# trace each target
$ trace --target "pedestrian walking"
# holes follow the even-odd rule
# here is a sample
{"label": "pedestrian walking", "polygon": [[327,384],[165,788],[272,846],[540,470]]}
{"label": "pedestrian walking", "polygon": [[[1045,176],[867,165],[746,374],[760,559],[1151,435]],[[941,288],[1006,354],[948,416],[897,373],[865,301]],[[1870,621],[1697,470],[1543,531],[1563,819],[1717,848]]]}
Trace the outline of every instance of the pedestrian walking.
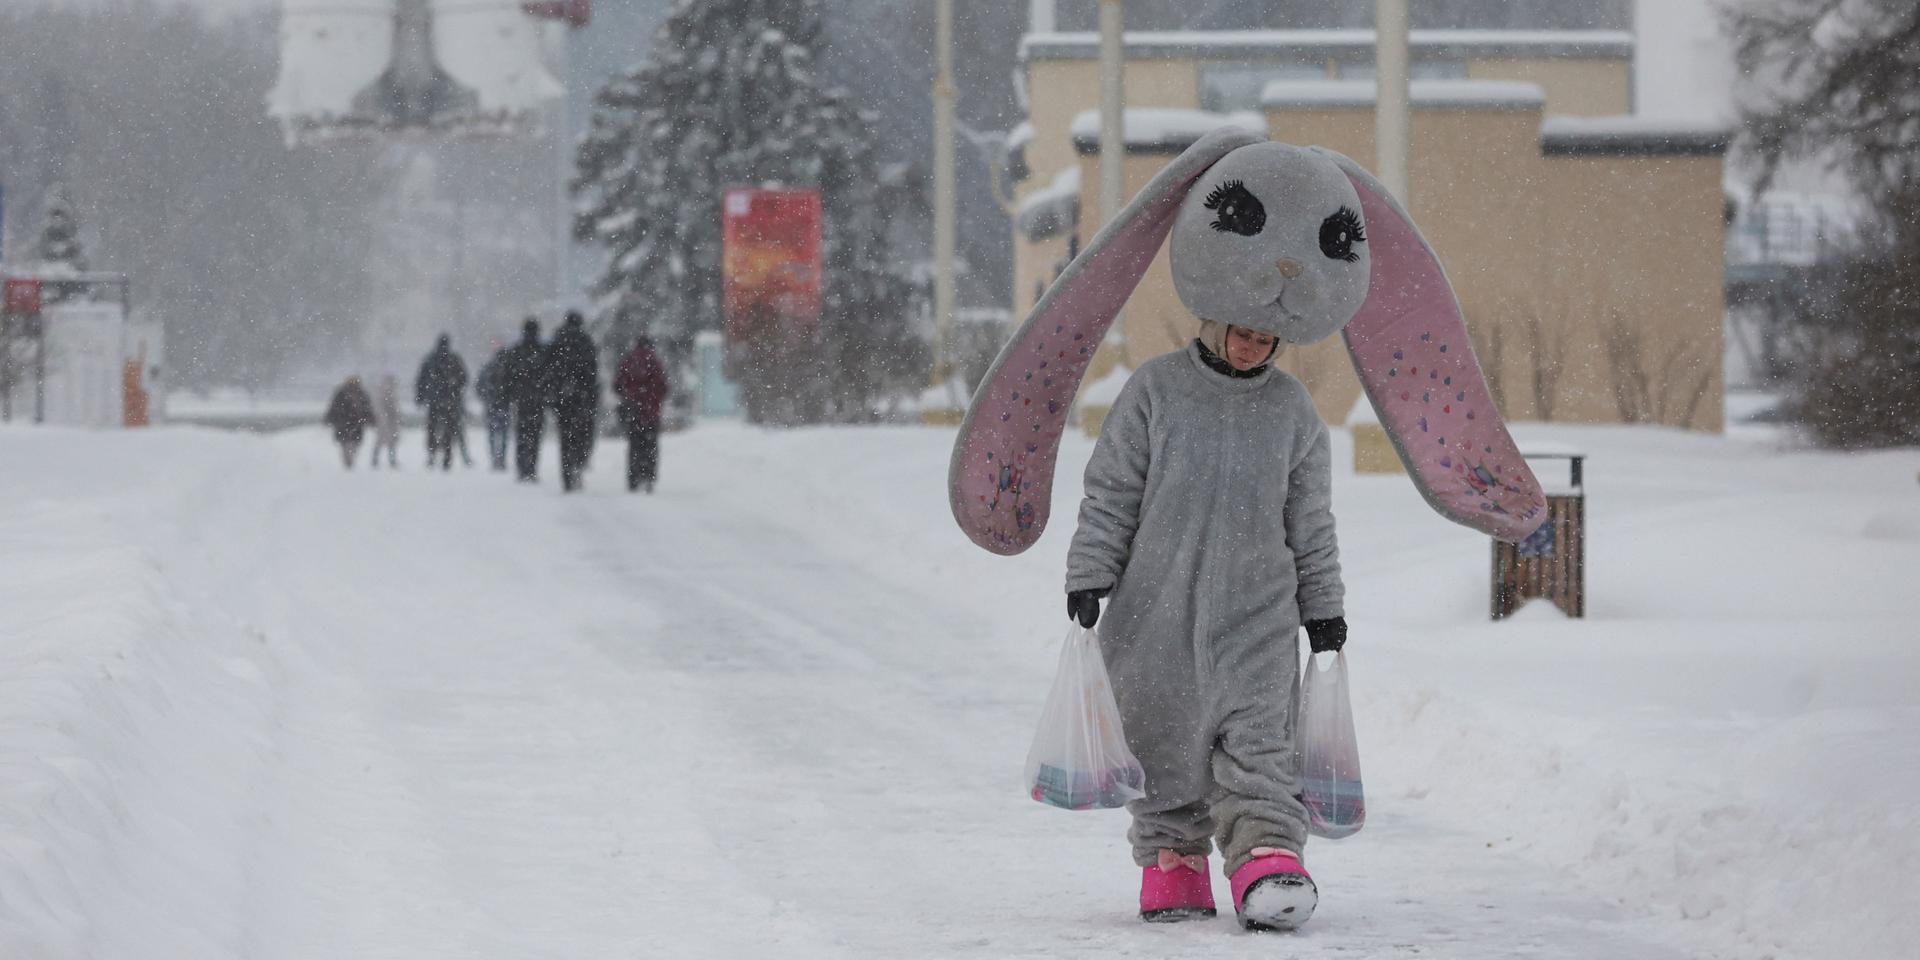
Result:
{"label": "pedestrian walking", "polygon": [[553,407],[560,446],[563,491],[579,490],[582,473],[591,454],[601,389],[598,366],[598,350],[584,327],[584,318],[576,311],[569,311],[547,348],[544,373],[548,384],[547,394]]}
{"label": "pedestrian walking", "polygon": [[481,402],[487,430],[490,462],[493,471],[505,471],[511,426],[513,398],[507,384],[506,361],[508,351],[504,347],[498,349],[479,370],[475,383],[475,391]]}
{"label": "pedestrian walking", "polygon": [[614,389],[619,399],[619,413],[628,439],[627,480],[629,491],[653,492],[658,476],[659,440],[663,405],[669,393],[669,384],[664,367],[648,336],[642,335],[620,361],[617,368]]}
{"label": "pedestrian walking", "polygon": [[374,422],[374,411],[372,401],[357,375],[349,376],[333,394],[323,420],[332,430],[335,441],[340,447],[345,468],[351,470],[364,436],[366,428]]}
{"label": "pedestrian walking", "polygon": [[467,385],[468,375],[465,364],[451,349],[449,335],[442,334],[434,348],[423,361],[416,380],[415,401],[426,410],[428,463],[430,469],[438,456],[443,470],[450,470],[456,433],[461,429],[462,401]]}
{"label": "pedestrian walking", "polygon": [[545,352],[539,338],[539,323],[534,317],[524,320],[521,339],[502,356],[501,382],[512,408],[517,479],[522,482],[536,482],[546,403]]}
{"label": "pedestrian walking", "polygon": [[384,452],[389,468],[397,468],[397,451],[400,429],[400,417],[397,378],[388,373],[381,378],[373,407],[375,432],[370,466],[378,469]]}

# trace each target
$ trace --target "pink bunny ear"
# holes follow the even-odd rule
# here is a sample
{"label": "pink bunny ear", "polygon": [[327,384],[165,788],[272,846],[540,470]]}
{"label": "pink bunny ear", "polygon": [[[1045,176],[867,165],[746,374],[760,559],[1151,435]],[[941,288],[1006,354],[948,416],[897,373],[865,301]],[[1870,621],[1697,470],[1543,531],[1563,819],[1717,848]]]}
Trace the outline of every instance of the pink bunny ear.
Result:
{"label": "pink bunny ear", "polygon": [[1504,541],[1521,541],[1545,521],[1546,505],[1542,488],[1522,458],[1495,405],[1470,343],[1463,313],[1436,255],[1405,212],[1378,181],[1346,156],[1320,150],[1341,167],[1358,191],[1371,263],[1370,287],[1365,301],[1343,332],[1364,389],[1422,496],[1445,517]]}
{"label": "pink bunny ear", "polygon": [[1192,184],[1208,168],[1234,149],[1263,141],[1261,136],[1225,127],[1203,137],[1169,164],[1101,231],[1043,295],[1030,316],[1010,338],[978,388],[957,437],[949,471],[949,496],[953,516],[971,540],[991,552],[1006,555],[1021,553],[1039,539],[1049,518],[1052,486],[1060,440],[1075,395],[1095,351],[1163,243]]}

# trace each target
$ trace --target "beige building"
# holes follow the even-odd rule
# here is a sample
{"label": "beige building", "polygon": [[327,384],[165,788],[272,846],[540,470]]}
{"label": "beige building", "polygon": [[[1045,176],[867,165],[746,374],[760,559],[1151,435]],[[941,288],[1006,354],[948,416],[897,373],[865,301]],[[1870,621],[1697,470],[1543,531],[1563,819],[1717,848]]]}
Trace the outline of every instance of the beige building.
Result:
{"label": "beige building", "polygon": [[[1721,429],[1725,131],[1651,124],[1631,115],[1632,36],[1616,32],[1414,31],[1409,210],[1437,251],[1462,301],[1483,367],[1509,419],[1587,422],[1649,422],[1716,432]],[[1129,197],[1174,155],[1212,128],[1229,122],[1263,131],[1276,140],[1329,147],[1374,166],[1372,31],[1255,31],[1230,33],[1134,33],[1126,37],[1126,183]],[[1029,120],[1009,157],[1017,180],[1014,313],[1021,317],[1099,224],[1097,38],[1091,34],[1029,35],[1023,47]],[[1095,382],[1119,359],[1131,367],[1188,341],[1197,325],[1175,296],[1163,249],[1124,315],[1123,357],[1105,356],[1088,378]],[[1305,380],[1329,423],[1343,424],[1361,392],[1343,347],[1335,338],[1287,354],[1280,364]]]}

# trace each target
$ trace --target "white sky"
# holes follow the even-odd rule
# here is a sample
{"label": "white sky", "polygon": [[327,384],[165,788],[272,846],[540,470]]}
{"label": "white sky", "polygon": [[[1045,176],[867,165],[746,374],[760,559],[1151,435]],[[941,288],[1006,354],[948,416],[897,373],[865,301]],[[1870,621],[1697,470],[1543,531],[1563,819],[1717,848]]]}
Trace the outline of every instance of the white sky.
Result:
{"label": "white sky", "polygon": [[[196,7],[212,13],[222,14],[263,8],[278,2],[278,0],[156,0],[162,4],[175,4]],[[76,7],[98,4],[107,0],[39,0],[46,5]]]}
{"label": "white sky", "polygon": [[1648,116],[1678,120],[1727,120],[1731,115],[1734,74],[1729,44],[1720,37],[1712,0],[1636,0],[1635,111]]}

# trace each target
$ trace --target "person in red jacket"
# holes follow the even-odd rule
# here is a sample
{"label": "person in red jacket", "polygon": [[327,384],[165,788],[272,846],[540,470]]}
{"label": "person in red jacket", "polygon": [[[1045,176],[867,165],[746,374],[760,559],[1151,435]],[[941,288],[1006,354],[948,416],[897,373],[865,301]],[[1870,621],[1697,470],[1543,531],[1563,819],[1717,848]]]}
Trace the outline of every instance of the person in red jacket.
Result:
{"label": "person in red jacket", "polygon": [[619,400],[619,412],[626,428],[628,439],[628,485],[630,490],[653,491],[658,475],[658,447],[663,405],[670,391],[665,369],[649,338],[643,335],[621,359],[617,367],[614,388]]}

